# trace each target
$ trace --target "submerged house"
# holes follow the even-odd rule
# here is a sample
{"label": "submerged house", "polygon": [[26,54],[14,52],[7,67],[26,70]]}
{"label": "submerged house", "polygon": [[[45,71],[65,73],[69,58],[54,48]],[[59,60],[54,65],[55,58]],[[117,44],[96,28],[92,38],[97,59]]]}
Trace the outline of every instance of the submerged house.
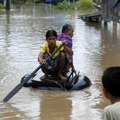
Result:
{"label": "submerged house", "polygon": [[101,3],[102,10],[101,8],[102,12],[102,20],[107,21],[105,22],[110,21],[111,21],[111,20],[115,22],[120,22],[120,0],[102,0]]}

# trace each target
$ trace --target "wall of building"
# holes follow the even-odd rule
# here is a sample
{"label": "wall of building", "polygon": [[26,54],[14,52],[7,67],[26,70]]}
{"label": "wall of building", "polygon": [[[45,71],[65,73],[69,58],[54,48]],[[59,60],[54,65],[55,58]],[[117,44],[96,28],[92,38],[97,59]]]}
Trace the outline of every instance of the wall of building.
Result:
{"label": "wall of building", "polygon": [[[111,21],[111,20],[115,22],[120,22],[120,0],[103,0],[101,1],[102,13],[102,19],[105,21]],[[116,1],[117,3],[115,6]]]}

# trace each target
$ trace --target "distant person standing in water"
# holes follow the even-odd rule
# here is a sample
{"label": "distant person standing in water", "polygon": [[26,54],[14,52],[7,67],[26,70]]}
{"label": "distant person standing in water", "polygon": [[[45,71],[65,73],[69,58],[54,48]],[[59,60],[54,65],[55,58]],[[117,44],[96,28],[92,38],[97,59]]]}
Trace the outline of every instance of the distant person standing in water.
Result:
{"label": "distant person standing in water", "polygon": [[72,43],[72,39],[74,30],[73,26],[69,24],[65,24],[62,28],[62,33],[58,35],[58,40],[64,42],[66,39],[68,42],[68,43],[66,47],[67,51],[68,52],[65,52],[69,54],[66,54],[67,63],[69,63],[69,64],[72,68],[73,71],[76,72],[73,64],[73,56]]}
{"label": "distant person standing in water", "polygon": [[103,120],[120,120],[120,67],[109,67],[111,68],[107,68],[104,72],[102,78],[103,91],[106,98],[110,100],[111,103],[112,104],[104,108],[103,116]]}

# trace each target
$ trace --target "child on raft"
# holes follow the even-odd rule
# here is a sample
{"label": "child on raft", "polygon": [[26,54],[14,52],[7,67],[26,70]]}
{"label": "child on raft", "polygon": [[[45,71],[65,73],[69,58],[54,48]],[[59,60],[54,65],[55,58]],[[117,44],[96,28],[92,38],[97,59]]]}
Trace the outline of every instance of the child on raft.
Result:
{"label": "child on raft", "polygon": [[58,40],[64,42],[66,39],[68,42],[68,43],[66,47],[68,55],[67,53],[66,56],[67,61],[74,72],[76,73],[76,71],[73,64],[73,56],[72,43],[72,39],[74,30],[73,26],[69,24],[65,24],[62,28],[62,33],[58,35]]}

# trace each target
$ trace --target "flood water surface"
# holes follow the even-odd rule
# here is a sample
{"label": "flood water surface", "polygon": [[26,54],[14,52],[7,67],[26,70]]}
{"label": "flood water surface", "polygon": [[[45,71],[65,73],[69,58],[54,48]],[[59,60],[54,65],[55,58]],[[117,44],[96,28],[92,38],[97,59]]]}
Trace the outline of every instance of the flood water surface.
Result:
{"label": "flood water surface", "polygon": [[[103,71],[106,67],[114,66],[118,66],[120,63],[119,58],[120,60],[119,50],[120,52],[120,24],[116,25],[111,22],[106,27],[101,23],[95,23],[85,22],[77,18],[81,13],[77,11],[71,12],[60,12],[53,10],[51,6],[41,5],[43,6],[30,6],[32,7],[24,6],[14,8],[9,12],[1,11],[0,14],[0,107],[0,119],[3,120],[90,120],[88,119],[97,120],[102,120],[102,112],[104,107],[110,103],[104,97],[102,93],[101,78]],[[51,29],[55,29],[60,34],[62,26],[67,23],[73,25],[74,29],[73,45],[74,55],[74,64],[77,71],[86,76],[89,77],[92,83],[91,87],[78,91],[56,91],[38,90],[31,88],[23,88],[13,97],[6,103],[2,102],[3,98],[18,84],[23,76],[30,73],[37,68],[38,64],[37,57],[38,57],[40,44],[42,44],[45,40],[45,34],[47,30]]]}

